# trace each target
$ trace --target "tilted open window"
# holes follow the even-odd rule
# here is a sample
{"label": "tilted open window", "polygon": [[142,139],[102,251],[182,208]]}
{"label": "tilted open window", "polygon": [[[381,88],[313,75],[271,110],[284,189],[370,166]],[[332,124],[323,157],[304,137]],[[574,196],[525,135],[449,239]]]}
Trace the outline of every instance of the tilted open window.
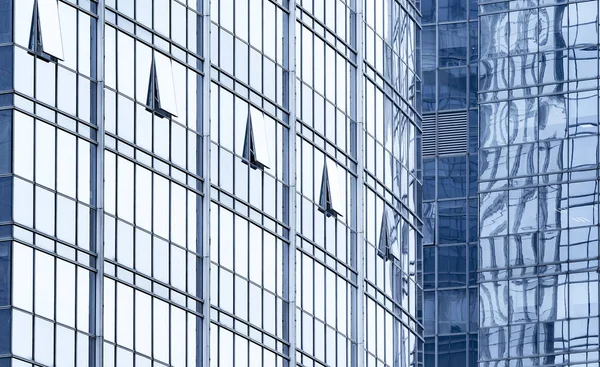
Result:
{"label": "tilted open window", "polygon": [[30,50],[39,57],[44,60],[49,61],[63,60],[63,49],[57,0],[36,0],[33,9],[32,23],[31,28],[29,46]]}
{"label": "tilted open window", "polygon": [[244,161],[248,163],[251,168],[263,170],[270,167],[270,162],[265,129],[264,117],[262,113],[251,107],[248,115],[245,136],[243,155]]}
{"label": "tilted open window", "polygon": [[177,116],[177,107],[173,77],[172,62],[169,58],[157,52],[154,52],[150,75],[147,103],[148,109],[160,117],[166,117]]}
{"label": "tilted open window", "polygon": [[343,216],[344,207],[340,190],[337,168],[337,164],[329,158],[325,158],[325,162],[323,169],[319,205],[319,210],[328,216]]}
{"label": "tilted open window", "polygon": [[398,240],[398,225],[397,221],[399,218],[391,209],[386,206],[383,211],[378,244],[377,253],[382,259],[386,260],[400,259],[400,252]]}

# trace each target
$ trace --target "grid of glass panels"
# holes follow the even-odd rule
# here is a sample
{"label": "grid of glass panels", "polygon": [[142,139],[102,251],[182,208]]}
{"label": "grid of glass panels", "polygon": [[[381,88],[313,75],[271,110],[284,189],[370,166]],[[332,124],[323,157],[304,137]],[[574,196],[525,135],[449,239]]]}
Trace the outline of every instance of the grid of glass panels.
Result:
{"label": "grid of glass panels", "polygon": [[[201,360],[198,344],[202,339],[202,241],[200,235],[203,187],[201,146],[202,120],[202,73],[201,6],[195,1],[159,0],[149,1],[110,1],[105,1],[104,58],[104,214],[102,226],[104,232],[103,329],[104,342],[103,357],[104,366],[147,365],[163,365],[196,366]],[[151,98],[167,98],[167,83],[171,83],[174,90],[174,106],[163,99],[161,106],[171,106],[166,117],[149,103],[149,88],[154,84],[164,92]],[[170,67],[173,71],[161,75],[159,67]]]}
{"label": "grid of glass panels", "polygon": [[[288,55],[290,42],[287,38],[289,13],[286,2],[263,0],[226,0],[211,2],[211,20],[210,163],[212,188],[210,218],[211,254],[211,319],[210,342],[211,366],[249,366],[254,365],[285,366],[290,358],[289,311],[290,292],[287,281],[291,271],[288,259],[290,214],[287,207],[289,191],[289,122]],[[257,131],[263,126],[255,121],[251,124],[255,134],[264,134],[269,161],[264,169],[250,166],[244,157],[244,147],[251,109],[259,112],[252,114],[253,118],[264,118],[264,131]]]}
{"label": "grid of glass panels", "polygon": [[460,155],[456,156],[441,156],[436,159],[424,159],[424,201],[423,205],[424,235],[424,323],[426,339],[425,361],[427,366],[444,365],[477,365],[477,327],[478,319],[477,306],[478,302],[477,293],[477,177],[476,164],[469,164],[469,156]]}
{"label": "grid of glass panels", "polygon": [[518,1],[480,4],[480,167],[479,171],[480,237],[480,362],[485,365],[517,365],[521,364],[587,366],[598,364],[598,115],[598,58],[597,1],[568,2]]}
{"label": "grid of glass panels", "polygon": [[424,0],[421,4],[423,30],[422,43],[423,113],[436,114],[440,112],[462,110],[467,112],[468,134],[468,150],[463,154],[433,156],[424,158],[423,220],[424,250],[424,306],[423,311],[426,340],[425,351],[425,362],[426,366],[451,365],[477,366],[477,193],[477,131],[477,62],[478,52],[477,1],[435,0]]}
{"label": "grid of glass panels", "polygon": [[[420,267],[422,250],[420,193],[421,189],[420,125],[420,104],[418,92],[420,62],[415,46],[420,35],[419,15],[414,3],[379,0],[363,2],[364,51],[363,73],[359,77],[364,89],[364,130],[357,133],[363,134],[364,186],[358,189],[364,190],[364,226],[365,230],[364,297],[365,366],[405,366],[422,364],[423,328],[417,317],[417,310],[422,294],[421,271]],[[387,249],[382,241],[382,236],[388,236]]]}
{"label": "grid of glass panels", "polygon": [[[62,60],[49,62],[35,56],[30,42],[35,2],[30,0],[16,2],[4,1],[0,3],[2,21],[1,42],[11,44],[2,48],[2,89],[15,92],[2,97],[3,105],[12,109],[2,111],[2,173],[13,175],[2,177],[3,202],[8,198],[9,206],[4,208],[2,221],[11,221],[14,225],[1,234],[4,238],[2,272],[5,276],[3,306],[11,305],[13,309],[3,309],[3,354],[13,353],[12,366],[53,365],[88,366],[93,359],[94,315],[93,309],[96,249],[94,227],[90,224],[96,214],[97,204],[93,192],[96,164],[96,112],[95,108],[96,68],[92,41],[96,36],[97,23],[96,6],[88,2],[57,2],[57,9],[60,15],[60,27],[64,32]],[[51,40],[54,29],[46,27],[44,36]]]}
{"label": "grid of glass panels", "polygon": [[[420,182],[416,47],[418,15],[413,4],[389,3],[389,10],[378,3],[377,16],[394,20],[363,21],[354,2],[239,0],[210,2],[210,25],[203,25],[202,6],[195,0],[106,0],[101,10],[94,0],[58,0],[63,59],[56,48],[30,49],[43,46],[44,27],[31,26],[37,1],[0,1],[0,10],[15,15],[0,21],[0,325],[0,353],[15,357],[0,359],[0,366],[67,365],[144,366],[203,365],[202,344],[210,344],[210,366],[285,366],[294,358],[300,366],[358,366],[363,352],[367,365],[416,365],[421,363],[422,328],[416,318],[420,284],[420,211],[417,200]],[[395,225],[390,228],[396,259],[376,260],[378,227],[368,226],[369,237],[364,248],[359,223],[371,223],[357,214],[385,207],[393,208]],[[263,126],[269,161],[264,166],[249,166],[244,150],[250,112],[264,123],[252,123],[253,130]],[[390,140],[381,131],[384,122],[370,118],[367,129],[358,132],[358,83],[369,83],[368,102],[385,105],[386,131],[394,131]],[[333,190],[344,200],[333,217],[320,201],[326,159]],[[356,34],[364,27],[374,36],[368,47],[385,39],[389,53],[374,52],[364,66]],[[358,164],[375,156],[358,145],[357,134],[364,134],[387,153],[376,164],[386,161],[384,171],[369,163],[361,173]],[[364,327],[368,340],[379,347],[358,349],[361,302],[370,313]],[[203,292],[203,258],[210,258],[210,295]],[[368,276],[363,286],[361,253],[370,252],[363,271],[387,272],[385,277]],[[204,34],[199,30],[211,28],[209,55],[202,55]],[[384,56],[397,60],[397,69],[379,68]],[[374,205],[359,203],[357,198],[363,189]],[[203,232],[210,238],[210,253],[204,253]],[[211,318],[208,339],[204,339],[204,318]],[[290,85],[290,68],[296,71],[295,85]],[[204,70],[211,70],[210,83],[204,80]],[[103,341],[97,350],[100,325]],[[298,64],[289,65],[293,54]],[[289,105],[294,92],[296,105]],[[288,201],[295,195],[295,208]]]}
{"label": "grid of glass panels", "polygon": [[422,31],[422,43],[423,113],[451,110],[460,110],[477,107],[477,82],[478,78],[477,69],[478,46],[477,31],[477,0],[422,0],[421,5],[423,30]]}
{"label": "grid of glass panels", "polygon": [[[345,1],[320,1],[305,0],[296,2],[296,85],[296,189],[297,223],[296,252],[296,280],[297,364],[306,366],[357,365],[357,321],[356,315],[357,285],[356,190],[357,175],[356,166],[356,103],[352,95],[356,90],[356,41],[354,32],[356,28],[355,4]],[[337,172],[337,187],[329,187],[339,193],[343,203],[338,216],[327,216],[318,208],[325,160],[331,160]]]}

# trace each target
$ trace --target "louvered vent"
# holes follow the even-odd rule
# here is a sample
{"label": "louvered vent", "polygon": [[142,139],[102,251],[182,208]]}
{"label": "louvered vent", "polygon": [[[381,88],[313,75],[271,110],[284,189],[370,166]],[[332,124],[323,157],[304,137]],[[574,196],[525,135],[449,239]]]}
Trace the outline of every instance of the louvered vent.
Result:
{"label": "louvered vent", "polygon": [[436,114],[424,115],[422,124],[423,132],[423,154],[426,158],[428,156],[466,153],[468,148],[468,134],[467,111],[460,112],[440,113]]}
{"label": "louvered vent", "polygon": [[435,113],[430,115],[423,115],[422,120],[423,142],[423,156],[435,156],[436,152],[436,122]]}

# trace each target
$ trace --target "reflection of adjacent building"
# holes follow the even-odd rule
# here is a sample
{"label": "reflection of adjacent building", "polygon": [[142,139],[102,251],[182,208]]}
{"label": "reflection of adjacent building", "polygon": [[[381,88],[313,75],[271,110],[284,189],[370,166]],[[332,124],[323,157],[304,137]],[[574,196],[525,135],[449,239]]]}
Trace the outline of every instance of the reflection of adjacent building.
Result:
{"label": "reflection of adjacent building", "polygon": [[598,349],[598,183],[597,179],[598,145],[598,32],[597,27],[598,1],[592,1],[536,8],[529,4],[527,9],[500,10],[492,5],[482,7],[480,15],[480,107],[479,234],[480,238],[479,285],[479,360],[486,366],[502,365],[508,359],[512,365],[534,365],[575,364],[582,361],[597,363],[598,357],[585,354]]}

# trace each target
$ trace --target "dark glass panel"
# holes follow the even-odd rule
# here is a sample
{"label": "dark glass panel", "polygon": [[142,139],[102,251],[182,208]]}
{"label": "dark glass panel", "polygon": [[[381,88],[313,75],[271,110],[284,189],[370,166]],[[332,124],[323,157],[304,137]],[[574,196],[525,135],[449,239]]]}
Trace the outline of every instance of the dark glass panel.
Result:
{"label": "dark glass panel", "polygon": [[477,283],[478,258],[478,247],[476,244],[473,244],[469,245],[469,257],[468,261],[469,267],[469,281],[470,285],[476,285]]}
{"label": "dark glass panel", "polygon": [[461,246],[438,247],[438,287],[450,287],[465,286],[466,284],[467,263],[466,250],[466,246],[460,245]]}
{"label": "dark glass panel", "polygon": [[10,274],[11,276],[10,263],[10,242],[4,241],[6,242],[0,242],[0,306],[10,305],[10,287],[11,281]]}
{"label": "dark glass panel", "polygon": [[0,43],[8,43],[12,41],[12,6],[13,0],[0,0]]}
{"label": "dark glass panel", "polygon": [[423,243],[426,245],[435,244],[435,224],[436,206],[435,202],[427,202],[423,204]]}
{"label": "dark glass panel", "polygon": [[12,219],[12,181],[10,177],[4,177],[0,179],[0,222],[9,221]]}
{"label": "dark glass panel", "polygon": [[470,288],[469,291],[469,332],[477,332],[478,328],[478,322],[479,312],[478,308],[479,304],[478,293],[477,288]]}
{"label": "dark glass panel", "polygon": [[423,200],[435,200],[435,159],[424,159],[424,169]]}
{"label": "dark glass panel", "polygon": [[439,69],[439,104],[438,109],[440,110],[463,109],[467,107],[467,69],[462,67],[461,68],[443,69]]}
{"label": "dark glass panel", "polygon": [[[468,196],[473,197],[477,196],[478,190],[478,158],[476,154],[469,155],[469,189]],[[475,121],[475,126],[470,125],[470,133],[474,133],[475,137],[472,138],[471,142],[475,147],[475,151],[477,148],[477,132],[478,128]]]}
{"label": "dark glass panel", "polygon": [[472,63],[469,68],[469,108],[476,108],[478,105],[478,67],[476,63]]}
{"label": "dark glass panel", "polygon": [[461,243],[466,241],[466,224],[467,220],[466,205],[466,200],[452,200],[450,201],[442,201],[438,202],[438,240],[440,244]]}
{"label": "dark glass panel", "polygon": [[6,354],[10,353],[11,345],[11,309],[2,309],[0,312],[0,354]]}
{"label": "dark glass panel", "polygon": [[423,27],[422,34],[423,53],[422,54],[422,69],[426,70],[436,69],[436,52],[437,48],[436,41],[436,26],[426,26],[428,27]]}
{"label": "dark glass panel", "polygon": [[0,111],[0,173],[11,173],[11,156],[12,148],[11,150],[12,134],[12,120],[11,118],[12,114],[10,110]]}
{"label": "dark glass panel", "polygon": [[421,2],[422,24],[433,23],[437,22],[436,21],[436,0],[422,0]]}
{"label": "dark glass panel", "polygon": [[423,246],[424,268],[424,289],[435,289],[435,247],[433,246]]}
{"label": "dark glass panel", "polygon": [[467,64],[467,23],[458,23],[454,24],[449,24],[439,25],[439,67],[461,66]]}
{"label": "dark glass panel", "polygon": [[457,157],[441,157],[438,161],[438,198],[441,199],[462,197],[466,197],[467,169],[466,170],[467,156],[459,156]]}
{"label": "dark glass panel", "polygon": [[423,112],[430,112],[435,111],[436,105],[436,73],[434,69],[429,71],[423,71],[422,74],[423,81],[422,85],[423,89],[422,96],[422,102],[423,100],[422,108]]}
{"label": "dark glass panel", "polygon": [[[467,307],[466,290],[462,289],[458,290],[446,290],[438,292],[438,332],[441,334],[456,333],[466,332],[467,322]],[[452,366],[461,366],[465,364],[445,364]],[[462,346],[463,354],[466,346]],[[440,345],[440,350],[442,349]]]}
{"label": "dark glass panel", "polygon": [[0,90],[11,90],[13,87],[13,50],[12,46],[5,46],[0,48]]}
{"label": "dark glass panel", "polygon": [[470,63],[477,62],[478,60],[478,23],[475,21],[469,23],[469,59]]}
{"label": "dark glass panel", "polygon": [[478,238],[478,227],[477,229],[478,221],[478,202],[476,198],[472,198],[474,199],[469,199],[469,216],[468,221],[469,221],[468,225],[469,229],[469,242],[476,242]]}
{"label": "dark glass panel", "polygon": [[424,329],[425,335],[435,335],[435,292],[431,291],[424,293]]}
{"label": "dark glass panel", "polygon": [[468,350],[469,358],[469,366],[477,366],[478,350],[478,342],[477,335],[475,334],[473,335],[469,335],[469,352]]}
{"label": "dark glass panel", "polygon": [[425,344],[424,348],[425,352],[425,367],[436,367],[435,360],[436,355],[435,346],[435,337],[428,337],[430,338],[425,338]]}
{"label": "dark glass panel", "polygon": [[452,21],[465,20],[467,15],[467,0],[440,0],[438,5],[439,13],[439,22]]}
{"label": "dark glass panel", "polygon": [[12,225],[4,225],[0,226],[0,238],[8,238],[12,237]]}

